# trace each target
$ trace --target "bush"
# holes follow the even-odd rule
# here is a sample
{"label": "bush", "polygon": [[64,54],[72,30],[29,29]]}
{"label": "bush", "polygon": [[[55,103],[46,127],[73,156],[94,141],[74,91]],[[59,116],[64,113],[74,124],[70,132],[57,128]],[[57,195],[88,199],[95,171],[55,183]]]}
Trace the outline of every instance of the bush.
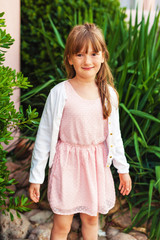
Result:
{"label": "bush", "polygon": [[[49,10],[50,16],[40,19],[39,32],[39,36],[44,37],[43,46],[48,55],[47,62],[48,76],[50,80],[47,84],[51,86],[59,82],[59,78],[63,79],[65,76],[61,67],[62,63],[63,47],[68,32],[75,23],[81,23],[83,19],[93,19],[92,16],[94,16],[94,22],[98,23],[103,30],[110,54],[110,65],[114,75],[118,92],[120,97],[120,114],[121,128],[125,149],[126,155],[131,166],[131,174],[134,185],[131,197],[127,197],[128,202],[131,210],[135,205],[142,208],[133,220],[133,226],[142,224],[145,220],[149,224],[151,221],[151,228],[147,229],[151,240],[160,238],[160,225],[159,221],[160,211],[159,199],[160,195],[160,181],[159,168],[160,146],[159,148],[160,136],[159,119],[160,115],[159,111],[160,95],[160,57],[159,53],[160,49],[159,21],[160,13],[157,14],[150,32],[149,29],[150,15],[145,23],[143,15],[142,20],[138,25],[138,13],[136,17],[134,26],[131,25],[132,19],[131,15],[127,29],[124,20],[124,14],[119,11],[114,12],[114,15],[110,14],[102,14],[105,21],[98,21],[97,16],[94,15],[95,12],[88,7],[88,11],[82,11],[82,9],[75,11],[70,15],[65,16],[62,20],[53,16]],[[40,90],[44,88],[44,83],[40,82],[42,84],[23,97],[29,101],[30,96],[40,94],[42,101],[42,105],[46,97],[46,92],[40,93]],[[67,29],[66,33],[59,27],[68,26],[63,29]],[[52,49],[54,49],[54,57],[52,60]],[[72,21],[68,21],[71,17]],[[58,11],[54,14],[59,14]],[[107,10],[104,8],[104,12]],[[65,15],[62,9],[63,15]],[[46,70],[43,67],[41,69]],[[115,183],[118,185],[118,181]]]}
{"label": "bush", "polygon": [[[6,33],[6,30],[2,30],[5,26],[5,22],[2,18],[5,13],[0,13],[0,209],[3,213],[11,208],[13,208],[17,210],[22,211],[28,210],[26,202],[28,199],[22,196],[21,199],[17,198],[9,197],[9,205],[6,204],[6,199],[8,198],[8,194],[12,194],[15,193],[8,188],[8,187],[16,183],[14,179],[9,180],[9,176],[10,172],[7,171],[6,162],[7,162],[6,157],[7,152],[3,148],[2,143],[9,144],[9,141],[13,139],[11,135],[13,131],[18,128],[26,127],[32,124],[38,124],[37,119],[38,114],[35,109],[32,111],[30,106],[28,107],[27,112],[27,117],[24,116],[22,106],[20,112],[16,112],[15,108],[14,103],[10,98],[13,93],[14,88],[27,88],[31,86],[25,76],[24,78],[22,73],[16,73],[16,71],[8,67],[5,67],[1,64],[4,60],[6,50],[12,45],[14,41],[9,34]],[[19,216],[18,211],[17,214]],[[11,216],[13,218],[12,213]]]}
{"label": "bush", "polygon": [[[160,83],[160,57],[159,53],[160,47],[160,38],[158,25],[160,14],[156,14],[153,26],[149,32],[149,15],[146,23],[143,16],[140,24],[137,23],[137,16],[134,27],[131,24],[132,20],[130,15],[130,21],[127,29],[122,17],[118,12],[115,16],[114,21],[109,16],[103,25],[104,33],[110,54],[111,58],[109,63],[115,77],[116,83],[120,98],[120,105],[121,129],[127,158],[131,166],[131,173],[134,187],[131,198],[127,198],[130,208],[137,206],[143,206],[140,211],[133,220],[133,226],[141,224],[146,220],[148,224],[151,221],[150,239],[159,239],[159,223],[160,207],[159,203],[160,189],[159,161],[160,153],[160,147],[158,147],[160,140],[159,116],[160,88],[159,81]],[[54,24],[52,19],[48,18],[53,29],[53,33],[56,37],[59,45],[63,51],[63,41],[60,33]],[[50,37],[51,33],[43,32],[47,48],[51,50],[52,44]],[[113,172],[116,179],[115,169],[114,168]],[[118,181],[115,182],[118,186]],[[108,33],[110,30],[110,36]]]}
{"label": "bush", "polygon": [[[160,193],[160,168],[159,164],[160,150],[159,144],[160,140],[160,130],[159,126],[160,122],[159,118],[160,116],[159,110],[160,98],[160,57],[159,53],[160,49],[159,21],[160,17],[160,12],[156,14],[151,30],[149,32],[149,27],[150,15],[148,15],[147,21],[144,20],[144,16],[142,16],[142,20],[138,25],[138,11],[137,13],[134,26],[131,25],[132,19],[131,14],[128,28],[127,30],[123,24],[123,20],[117,24],[116,18],[120,17],[116,14],[114,22],[110,21],[106,23],[111,25],[111,33],[114,34],[114,39],[110,37],[106,39],[111,57],[110,64],[116,83],[120,98],[120,111],[121,129],[125,147],[125,151],[131,167],[130,169],[132,177],[134,190],[128,199],[130,208],[137,206],[142,206],[139,212],[133,220],[133,226],[138,226],[146,221],[148,224],[149,239],[154,239],[158,240],[160,237],[160,225],[159,221],[160,213],[160,205],[159,201]],[[151,228],[149,228],[149,223],[151,223]]]}

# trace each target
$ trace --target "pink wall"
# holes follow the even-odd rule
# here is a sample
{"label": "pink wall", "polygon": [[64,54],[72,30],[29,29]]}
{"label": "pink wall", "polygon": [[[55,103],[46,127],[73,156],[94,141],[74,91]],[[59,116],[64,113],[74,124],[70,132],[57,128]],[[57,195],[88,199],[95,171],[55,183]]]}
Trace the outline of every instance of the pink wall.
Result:
{"label": "pink wall", "polygon": [[[6,28],[6,32],[10,34],[15,40],[14,44],[12,45],[5,55],[5,59],[4,66],[8,66],[14,69],[18,72],[20,71],[20,0],[0,0],[0,12],[5,12],[3,18],[5,18],[7,27]],[[14,96],[13,94],[12,99],[15,103],[15,106],[18,111],[20,103],[19,100],[20,95],[20,91],[21,90],[17,89],[15,90],[14,91]],[[19,134],[17,133],[13,133],[14,137],[17,138],[18,138]],[[8,145],[3,147],[6,148],[4,149],[8,148]]]}

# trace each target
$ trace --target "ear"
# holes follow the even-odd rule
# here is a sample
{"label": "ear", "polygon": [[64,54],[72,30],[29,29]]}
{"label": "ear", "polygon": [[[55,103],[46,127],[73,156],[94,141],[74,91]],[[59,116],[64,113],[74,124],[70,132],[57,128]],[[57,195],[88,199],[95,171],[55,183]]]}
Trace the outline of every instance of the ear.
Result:
{"label": "ear", "polygon": [[71,56],[70,58],[69,55],[67,55],[68,61],[70,65],[74,65],[73,64]]}

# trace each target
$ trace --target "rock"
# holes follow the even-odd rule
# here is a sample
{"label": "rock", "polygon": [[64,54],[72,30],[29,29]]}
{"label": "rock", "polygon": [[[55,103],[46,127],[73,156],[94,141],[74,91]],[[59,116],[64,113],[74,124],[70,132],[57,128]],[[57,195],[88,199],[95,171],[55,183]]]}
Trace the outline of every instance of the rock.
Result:
{"label": "rock", "polygon": [[98,231],[98,236],[101,237],[106,237],[106,232],[100,229]]}
{"label": "rock", "polygon": [[10,211],[13,215],[14,216],[14,220],[12,221],[11,222],[10,215],[7,211],[5,215],[4,216],[1,212],[0,217],[0,224],[1,226],[0,231],[0,235],[1,239],[7,240],[10,239],[25,239],[28,233],[31,229],[31,225],[27,218],[23,215],[24,214],[19,213],[21,217],[22,218],[18,218],[15,210],[10,210]]}
{"label": "rock", "polygon": [[19,140],[15,148],[14,149],[14,153],[17,160],[22,160],[27,158],[27,157],[31,156],[33,147],[34,147],[34,144],[29,142],[28,139],[19,139]]}
{"label": "rock", "polygon": [[136,238],[128,234],[124,233],[118,233],[118,234],[114,236],[111,238],[109,239],[112,240],[136,240]]}
{"label": "rock", "polygon": [[31,219],[29,218],[40,212],[42,210],[36,209],[34,209],[28,212],[25,212],[24,214],[28,219],[29,220]]}
{"label": "rock", "polygon": [[[119,227],[125,228],[131,225],[132,224],[131,219],[131,215],[129,210],[125,209],[123,211],[117,212],[112,216],[112,220],[115,224],[121,226]],[[132,210],[133,218],[139,211],[139,209],[135,208],[133,208]]]}
{"label": "rock", "polygon": [[126,204],[126,199],[120,199],[116,198],[116,202],[114,207],[108,212],[108,215],[111,215],[118,211],[120,208],[122,206]]}
{"label": "rock", "polygon": [[30,203],[27,207],[31,209],[39,209],[39,204],[38,203],[34,203],[32,200],[32,203],[30,199],[28,199],[27,203]]}
{"label": "rock", "polygon": [[51,231],[51,227],[50,223],[49,225],[44,224],[46,225],[40,225],[34,229],[33,230],[29,236],[28,239],[31,240],[50,240]]}
{"label": "rock", "polygon": [[80,223],[79,219],[74,217],[71,225],[71,230],[75,232],[77,232],[78,231],[80,227]]}
{"label": "rock", "polygon": [[106,230],[106,235],[108,239],[109,237],[109,239],[114,236],[118,234],[119,232],[119,230],[113,227],[108,227]]}
{"label": "rock", "polygon": [[143,233],[141,233],[136,231],[133,231],[129,232],[130,235],[134,237],[138,240],[148,240],[147,236]]}
{"label": "rock", "polygon": [[46,201],[40,201],[39,204],[39,208],[45,210],[51,210],[49,203]]}
{"label": "rock", "polygon": [[21,188],[25,187],[29,185],[29,172],[25,171],[21,169],[22,170],[17,170],[17,171],[11,174],[10,173],[10,177],[15,179],[15,180],[19,183],[15,185],[20,188],[21,186]]}
{"label": "rock", "polygon": [[100,236],[99,235],[98,240],[106,240],[108,238]]}
{"label": "rock", "polygon": [[26,196],[28,199],[29,195],[29,194],[27,190],[23,188],[24,189],[21,189],[17,191],[16,190],[15,196],[16,198],[16,196],[21,197],[23,194],[25,198]]}
{"label": "rock", "polygon": [[39,224],[53,221],[53,215],[52,211],[43,210],[39,210],[39,212],[38,212],[32,216],[30,217],[30,221],[33,223],[37,223]]}
{"label": "rock", "polygon": [[20,169],[20,165],[9,161],[9,162],[6,163],[7,169],[8,170],[11,172],[14,172],[18,169]]}
{"label": "rock", "polygon": [[[11,190],[12,191],[16,192],[16,185],[12,184],[12,185],[6,187],[6,188]],[[8,194],[11,195],[13,194]]]}
{"label": "rock", "polygon": [[77,233],[75,232],[70,232],[68,235],[67,240],[79,240],[79,237]]}

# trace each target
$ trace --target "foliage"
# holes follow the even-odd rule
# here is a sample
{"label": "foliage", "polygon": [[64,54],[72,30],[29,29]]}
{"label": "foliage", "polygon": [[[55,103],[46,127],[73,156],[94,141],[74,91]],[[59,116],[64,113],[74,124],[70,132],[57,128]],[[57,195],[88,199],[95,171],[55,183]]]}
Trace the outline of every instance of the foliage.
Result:
{"label": "foliage", "polygon": [[[28,107],[26,117],[23,115],[22,106],[20,112],[16,112],[15,108],[14,103],[10,98],[13,93],[14,89],[18,87],[21,88],[27,88],[31,86],[25,76],[24,78],[22,73],[16,73],[16,71],[8,67],[4,67],[2,64],[6,50],[12,45],[14,41],[9,34],[7,34],[5,29],[3,30],[5,26],[5,20],[1,17],[3,17],[4,13],[0,13],[0,210],[7,211],[11,208],[21,211],[22,210],[27,210],[26,205],[27,207],[26,200],[22,197],[21,199],[10,197],[9,202],[9,206],[7,206],[6,201],[8,195],[15,193],[9,189],[9,186],[16,183],[14,179],[9,180],[9,176],[10,172],[7,170],[6,163],[7,162],[6,157],[7,152],[3,148],[2,143],[9,144],[9,141],[13,139],[11,135],[14,130],[18,127],[20,128],[29,126],[31,124],[38,124],[37,119],[38,114],[35,109],[32,111],[30,106]],[[16,208],[13,203],[15,200]]]}
{"label": "foliage", "polygon": [[[35,89],[35,95],[33,90],[30,95],[24,90],[21,92],[28,94],[23,100],[23,106],[30,104],[32,106],[36,106],[38,108],[38,112],[41,113],[50,88],[53,86],[66,76],[62,66],[63,54],[63,46],[70,30],[75,24],[84,22],[85,21],[94,22],[99,25],[105,21],[107,15],[114,19],[115,13],[121,11],[119,0],[109,0],[105,1],[97,0],[86,0],[84,1],[80,0],[76,1],[72,0],[59,0],[53,1],[49,0],[45,1],[41,0],[36,1],[32,0],[21,0],[21,17],[22,21],[21,30],[21,36],[22,42],[21,46],[22,58],[22,71],[28,75],[30,81]],[[50,19],[52,19],[61,37],[63,45],[60,45],[53,31],[54,26],[51,24]],[[47,86],[43,87],[45,83]],[[123,14],[123,19],[125,15]]]}
{"label": "foliage", "polygon": [[119,16],[115,16],[115,22],[109,21],[106,23],[112,25],[112,32],[114,35],[114,39],[110,37],[106,39],[111,57],[110,61],[110,65],[115,77],[120,99],[120,106],[121,128],[126,154],[131,166],[131,172],[134,185],[134,192],[128,200],[131,208],[135,206],[142,206],[139,212],[133,220],[133,226],[139,225],[145,221],[152,223],[150,231],[150,239],[160,239],[159,222],[160,212],[159,210],[160,206],[159,202],[160,196],[160,177],[158,173],[159,169],[159,165],[160,149],[159,145],[160,139],[159,117],[160,91],[160,57],[159,53],[160,47],[159,23],[160,13],[156,15],[151,29],[149,29],[150,14],[149,13],[146,23],[142,13],[142,21],[138,24],[138,11],[137,13],[134,26],[132,28],[132,15],[130,15],[130,20],[127,30],[123,25],[123,20],[117,25],[116,20]]}
{"label": "foliage", "polygon": [[[150,14],[149,14],[146,22],[142,12],[142,20],[138,24],[138,12],[137,12],[134,26],[132,26],[132,15],[130,15],[130,20],[127,27],[124,21],[124,15],[120,11],[116,11],[113,19],[111,14],[105,14],[104,21],[99,22],[99,26],[103,29],[104,34],[111,58],[109,63],[116,81],[116,85],[120,98],[120,116],[121,128],[125,149],[126,155],[129,161],[133,183],[134,183],[131,197],[126,197],[131,210],[134,206],[142,207],[133,220],[133,226],[142,224],[146,220],[148,224],[148,230],[150,239],[154,239],[158,240],[160,237],[160,228],[159,224],[160,210],[160,206],[159,202],[160,196],[160,186],[159,165],[160,149],[159,145],[160,139],[159,117],[160,89],[160,43],[159,26],[160,13],[157,12],[151,29],[149,28]],[[44,39],[43,43],[49,58],[50,65],[46,65],[55,71],[53,75],[52,70],[48,76],[50,80],[47,84],[51,86],[62,80],[65,76],[61,68],[62,64],[63,53],[66,36],[65,31],[61,32],[60,26],[65,26],[63,19],[57,21],[58,18],[54,18],[52,14],[48,14],[45,19],[40,20],[41,27],[38,34],[43,35]],[[73,11],[74,21],[70,22],[70,26],[74,26],[74,24],[81,23],[82,19],[89,20],[92,22],[92,16],[94,16],[94,10],[88,10],[84,16],[81,10],[77,13]],[[34,89],[23,96],[23,100],[27,99],[34,94]],[[44,82],[36,88],[35,95],[44,87]],[[52,49],[56,50],[54,59],[52,59]],[[44,101],[46,95],[40,93]],[[50,24],[50,28],[46,24],[47,20]],[[93,21],[97,23],[96,16]],[[151,228],[149,228],[149,223],[151,223]],[[67,22],[68,17],[65,16]]]}
{"label": "foliage", "polygon": [[[131,166],[131,173],[134,184],[134,190],[130,198],[127,198],[130,208],[144,204],[140,211],[133,220],[133,226],[141,223],[145,221],[152,222],[150,233],[150,239],[159,239],[159,227],[157,226],[159,217],[159,199],[160,195],[159,191],[160,185],[160,177],[158,173],[159,165],[160,148],[158,147],[160,140],[159,118],[160,86],[160,55],[158,54],[160,49],[160,35],[158,35],[159,12],[155,17],[154,23],[149,31],[149,23],[150,15],[148,15],[147,21],[144,20],[144,16],[142,16],[142,20],[138,25],[138,16],[136,16],[135,25],[132,27],[132,15],[130,16],[130,20],[127,29],[122,17],[118,12],[115,16],[114,21],[108,17],[101,27],[103,30],[111,57],[109,63],[110,65],[116,80],[116,84],[120,98],[120,106],[121,128],[126,154]],[[62,37],[52,18],[49,15],[49,20],[60,48],[63,49],[64,43]],[[43,34],[45,38],[46,47],[47,51],[51,51],[52,45],[52,41],[51,34],[46,32],[43,25]],[[110,30],[110,36],[108,33]]]}

